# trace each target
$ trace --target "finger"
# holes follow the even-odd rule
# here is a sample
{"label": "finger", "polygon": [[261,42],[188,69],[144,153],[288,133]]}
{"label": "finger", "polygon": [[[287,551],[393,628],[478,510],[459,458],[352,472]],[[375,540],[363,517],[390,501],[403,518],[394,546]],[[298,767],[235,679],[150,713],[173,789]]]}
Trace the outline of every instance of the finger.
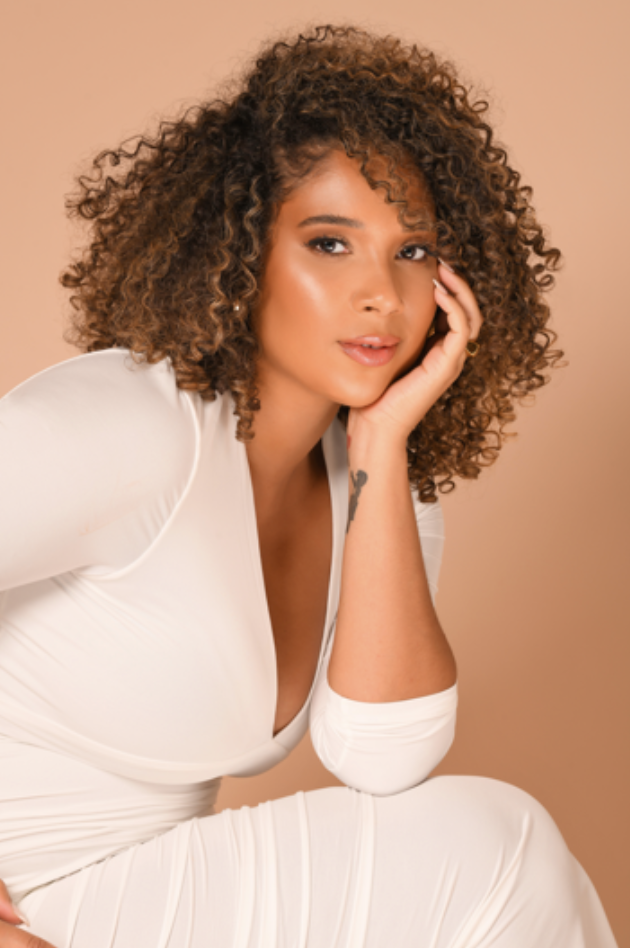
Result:
{"label": "finger", "polygon": [[463,278],[447,267],[439,260],[438,269],[438,278],[446,287],[449,292],[459,303],[463,308],[469,322],[471,332],[470,339],[476,339],[483,323],[483,318],[474,294],[472,290]]}
{"label": "finger", "polygon": [[4,883],[0,879],[0,920],[16,925],[22,924],[25,920],[16,910],[14,906]]}
{"label": "finger", "polygon": [[465,347],[471,335],[471,329],[469,321],[464,309],[455,296],[451,295],[439,281],[434,281],[434,289],[436,301],[443,311],[448,322],[448,332],[441,339],[441,345],[448,356],[457,360],[465,358]]}
{"label": "finger", "polygon": [[38,937],[20,929],[18,929],[0,920],[0,948],[55,948],[50,943]]}

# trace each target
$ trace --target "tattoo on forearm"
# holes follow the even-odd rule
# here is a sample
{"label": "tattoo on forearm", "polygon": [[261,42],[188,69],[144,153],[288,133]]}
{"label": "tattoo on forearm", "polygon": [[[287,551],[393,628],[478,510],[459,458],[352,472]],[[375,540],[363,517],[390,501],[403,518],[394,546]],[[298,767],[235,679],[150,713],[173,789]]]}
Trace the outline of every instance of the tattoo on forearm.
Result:
{"label": "tattoo on forearm", "polygon": [[349,507],[348,522],[346,531],[346,535],[350,529],[350,525],[355,516],[361,491],[368,479],[367,471],[358,470],[356,475],[350,470],[350,476],[352,481],[353,491],[349,503]]}

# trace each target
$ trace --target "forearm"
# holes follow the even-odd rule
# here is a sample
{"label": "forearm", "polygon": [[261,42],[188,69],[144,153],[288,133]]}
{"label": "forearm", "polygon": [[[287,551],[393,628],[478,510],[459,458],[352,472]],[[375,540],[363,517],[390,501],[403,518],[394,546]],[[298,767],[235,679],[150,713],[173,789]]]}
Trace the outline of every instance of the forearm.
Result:
{"label": "forearm", "polygon": [[329,684],[338,694],[357,701],[372,702],[400,701],[436,693],[451,687],[457,681],[455,660],[433,607],[427,581],[408,480],[405,443],[364,430],[354,433],[350,458],[350,495],[357,494],[352,479],[362,470],[366,476],[347,532],[342,572],[340,603],[334,642],[328,673]]}

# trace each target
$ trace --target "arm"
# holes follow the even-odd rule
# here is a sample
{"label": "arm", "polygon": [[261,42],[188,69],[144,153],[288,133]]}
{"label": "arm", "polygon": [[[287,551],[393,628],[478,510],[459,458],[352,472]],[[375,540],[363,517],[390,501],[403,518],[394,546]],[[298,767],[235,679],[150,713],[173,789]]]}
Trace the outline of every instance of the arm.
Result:
{"label": "arm", "polygon": [[350,699],[379,702],[396,701],[432,694],[454,685],[456,678],[455,661],[435,613],[430,597],[408,485],[406,446],[409,435],[431,407],[460,375],[466,358],[466,343],[478,334],[482,318],[473,295],[463,279],[441,266],[440,275],[452,292],[447,293],[436,285],[436,301],[446,313],[450,330],[441,337],[433,337],[433,345],[418,367],[393,383],[373,405],[350,412],[348,424],[351,512],[345,546],[337,627],[329,670],[329,681],[332,688]]}
{"label": "arm", "polygon": [[395,793],[422,781],[445,754],[453,738],[457,694],[455,661],[433,606],[407,480],[406,441],[409,433],[462,370],[467,340],[478,333],[481,317],[471,292],[460,277],[446,273],[453,296],[436,291],[437,301],[447,314],[451,331],[436,342],[419,367],[393,384],[369,409],[351,410],[348,427],[351,504],[342,571],[340,607],[330,660],[314,701],[312,716],[313,743],[324,764],[345,782],[372,793]]}
{"label": "arm", "polygon": [[[312,741],[318,755],[326,767],[347,785],[378,795],[386,795],[399,792],[421,783],[445,756],[454,738],[458,695],[456,685],[435,694],[405,700],[382,702],[352,700],[339,694],[330,687],[327,672],[334,639],[330,640],[314,691],[310,721]],[[444,525],[440,503],[423,504],[413,495],[413,502],[418,537],[421,545],[424,567],[432,602],[436,598],[444,541]]]}
{"label": "arm", "polygon": [[[0,592],[73,570],[96,569],[107,573],[126,566],[145,550],[160,530],[182,493],[194,467],[195,443],[193,422],[173,382],[162,365],[126,368],[126,351],[105,350],[65,361],[29,378],[0,399]],[[0,880],[0,948],[53,948],[49,943],[15,926],[29,923],[15,911],[4,883]]]}
{"label": "arm", "polygon": [[366,480],[361,492],[354,518],[349,523],[344,552],[340,602],[335,639],[328,674],[329,685],[340,695],[363,702],[393,702],[424,696],[450,688],[456,681],[455,659],[439,622],[431,599],[408,480],[405,444],[370,438],[361,441],[353,434],[351,469],[365,472]]}
{"label": "arm", "polygon": [[81,356],[53,366],[26,380],[0,399],[0,591],[86,567],[106,573],[126,566],[146,549],[163,524],[165,513],[176,504],[194,463],[195,439],[191,417],[182,420],[182,411],[189,415],[163,365],[128,367],[128,350],[106,350]]}

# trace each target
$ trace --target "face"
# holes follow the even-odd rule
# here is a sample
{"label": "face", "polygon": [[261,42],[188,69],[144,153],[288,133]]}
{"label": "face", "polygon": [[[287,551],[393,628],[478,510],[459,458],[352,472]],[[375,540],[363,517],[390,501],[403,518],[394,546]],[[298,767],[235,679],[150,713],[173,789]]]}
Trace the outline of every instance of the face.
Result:
{"label": "face", "polygon": [[[406,171],[408,209],[422,214],[427,224],[411,231],[400,223],[396,206],[386,203],[383,189],[372,190],[359,170],[359,162],[339,150],[332,150],[282,203],[271,232],[260,303],[254,316],[254,327],[262,348],[258,377],[261,387],[277,382],[312,393],[326,402],[361,408],[377,400],[389,385],[417,360],[436,310],[432,278],[438,274],[431,224],[436,220],[430,195],[415,170]],[[385,161],[379,158],[369,170],[380,178],[385,178]]]}

